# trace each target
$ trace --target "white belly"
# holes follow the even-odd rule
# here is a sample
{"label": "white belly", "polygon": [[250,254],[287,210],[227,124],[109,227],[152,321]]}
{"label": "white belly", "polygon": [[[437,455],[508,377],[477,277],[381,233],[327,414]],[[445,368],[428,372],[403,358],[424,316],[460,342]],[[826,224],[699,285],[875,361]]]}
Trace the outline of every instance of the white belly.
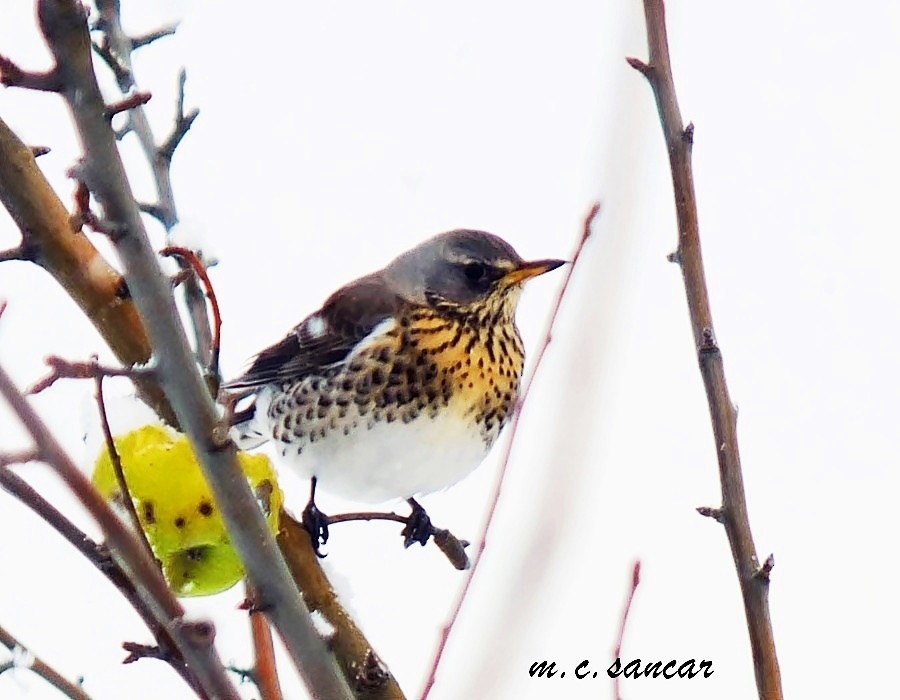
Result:
{"label": "white belly", "polygon": [[[325,491],[344,498],[369,503],[378,503],[399,498],[407,498],[444,489],[464,478],[482,462],[489,448],[479,430],[450,412],[442,412],[433,417],[423,413],[410,422],[373,422],[357,415],[355,409],[341,423],[352,427],[349,435],[344,435],[340,425],[325,437],[302,445],[273,440],[273,445],[281,457],[280,462],[306,478],[317,477],[319,486]],[[260,413],[265,414],[264,400]]]}

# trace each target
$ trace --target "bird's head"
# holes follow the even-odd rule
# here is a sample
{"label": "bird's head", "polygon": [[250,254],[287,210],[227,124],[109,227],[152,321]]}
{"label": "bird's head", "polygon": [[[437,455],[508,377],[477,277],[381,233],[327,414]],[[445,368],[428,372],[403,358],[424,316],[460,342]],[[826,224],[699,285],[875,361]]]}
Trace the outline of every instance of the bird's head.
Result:
{"label": "bird's head", "polygon": [[431,238],[396,259],[383,272],[405,298],[416,303],[434,307],[453,308],[467,314],[471,312],[498,313],[511,319],[524,283],[528,280],[562,266],[567,261],[552,259],[526,261],[504,240],[493,234],[472,230],[454,230]]}

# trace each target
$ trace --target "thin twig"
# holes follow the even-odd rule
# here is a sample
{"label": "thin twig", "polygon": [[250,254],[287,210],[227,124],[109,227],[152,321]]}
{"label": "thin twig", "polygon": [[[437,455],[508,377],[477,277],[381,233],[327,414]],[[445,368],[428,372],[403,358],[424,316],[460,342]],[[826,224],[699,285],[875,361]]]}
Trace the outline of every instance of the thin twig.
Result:
{"label": "thin twig", "polygon": [[0,367],[0,392],[30,434],[42,461],[53,468],[103,531],[110,550],[114,552],[127,576],[143,595],[154,616],[160,624],[170,630],[179,649],[197,676],[207,695],[235,700],[238,696],[229,681],[213,646],[194,643],[194,638],[184,633],[183,627],[176,624],[186,613],[174,597],[160,571],[134,535],[122,522],[66,453],[2,367]]}
{"label": "thin twig", "polygon": [[33,449],[10,453],[0,453],[0,470],[14,464],[24,464],[35,461],[40,460],[40,455],[38,451]]}
{"label": "thin twig", "polygon": [[662,0],[644,0],[649,52],[649,62],[629,57],[628,63],[647,79],[653,91],[669,157],[677,215],[678,245],[673,260],[679,263],[682,271],[693,335],[710,411],[722,493],[722,508],[707,513],[723,523],[729,542],[741,589],[751,646],[758,693],[761,700],[779,700],[783,697],[780,674],[768,603],[768,569],[762,577],[749,522],[737,437],[737,414],[728,391],[721,352],[716,341],[702,259],[696,197],[692,175],[691,154],[694,135],[693,126],[684,127],[676,95],[669,56],[664,4]]}
{"label": "thin twig", "polygon": [[596,203],[590,209],[584,220],[582,230],[571,261],[561,284],[548,320],[546,332],[532,368],[530,377],[522,392],[518,405],[518,409],[512,419],[496,482],[493,489],[486,519],[478,540],[478,546],[473,558],[472,563],[450,616],[448,623],[442,628],[436,651],[431,664],[429,673],[420,700],[426,700],[436,680],[438,670],[444,655],[447,642],[462,609],[486,546],[487,536],[498,505],[505,477],[509,464],[523,408],[538,373],[547,349],[552,341],[552,333],[554,325],[576,267],[586,244],[591,235],[593,223],[600,211],[600,204]]}
{"label": "thin twig", "polygon": [[178,23],[174,23],[142,35],[136,36],[131,38],[132,49],[136,50],[152,43],[162,38],[174,35],[179,27]]}
{"label": "thin twig", "polygon": [[[183,262],[201,281],[203,285],[212,310],[212,332],[210,346],[210,358],[207,370],[210,375],[219,376],[219,363],[222,319],[220,309],[213,285],[205,265],[198,254],[191,249],[179,246],[167,246],[160,251],[161,256],[178,256]],[[199,347],[198,352],[203,351]]]}
{"label": "thin twig", "polygon": [[154,368],[149,366],[135,367],[109,367],[99,365],[96,361],[80,362],[74,362],[68,361],[58,356],[51,355],[45,358],[45,364],[51,368],[49,374],[36,382],[27,390],[26,394],[33,395],[43,392],[61,379],[97,379],[107,377],[126,377],[132,379],[152,377],[155,372]]}
{"label": "thin twig", "polygon": [[[631,584],[624,608],[620,624],[616,645],[614,651],[614,658],[620,659],[624,638],[625,632],[635,593],[640,582],[640,561],[636,561],[633,568]],[[621,674],[617,674],[614,678],[613,683],[614,700],[621,700],[620,678]]]}
{"label": "thin twig", "polygon": [[13,261],[31,261],[33,258],[33,251],[31,251],[24,245],[20,245],[13,248],[0,251],[0,262]]}
{"label": "thin twig", "polygon": [[[122,502],[129,516],[133,528],[149,556],[155,559],[155,555],[150,544],[138,513],[126,479],[121,457],[115,443],[111,430],[103,394],[103,375],[95,375],[96,398],[102,431],[104,436],[106,447],[118,485]],[[96,355],[94,360],[96,364]]]}
{"label": "thin twig", "polygon": [[[465,550],[469,542],[459,539],[447,529],[433,528],[431,540],[444,554],[456,570],[468,570],[471,564]],[[381,520],[397,522],[405,525],[409,525],[409,517],[390,512],[353,512],[327,516],[328,526],[344,522]]]}
{"label": "thin twig", "polygon": [[[251,609],[249,615],[254,653],[254,664],[251,677],[260,692],[261,700],[284,700],[279,681],[273,641],[269,624],[265,616],[256,611]],[[248,599],[254,599],[252,587],[248,585],[247,590]]]}
{"label": "thin twig", "polygon": [[152,97],[151,93],[147,92],[135,92],[117,102],[107,105],[104,113],[106,118],[110,120],[116,115],[121,113],[126,112],[146,104]]}
{"label": "thin twig", "polygon": [[[78,685],[69,681],[47,663],[32,654],[27,667],[32,672],[45,680],[70,700],[91,700],[90,696]],[[20,643],[16,638],[0,625],[0,643],[10,651],[15,653],[17,649],[27,651],[25,646]],[[16,668],[17,664],[13,659],[10,668]]]}
{"label": "thin twig", "polygon": [[60,92],[62,88],[60,75],[55,69],[45,72],[35,72],[25,71],[7,57],[0,55],[0,83],[5,86],[49,92]]}

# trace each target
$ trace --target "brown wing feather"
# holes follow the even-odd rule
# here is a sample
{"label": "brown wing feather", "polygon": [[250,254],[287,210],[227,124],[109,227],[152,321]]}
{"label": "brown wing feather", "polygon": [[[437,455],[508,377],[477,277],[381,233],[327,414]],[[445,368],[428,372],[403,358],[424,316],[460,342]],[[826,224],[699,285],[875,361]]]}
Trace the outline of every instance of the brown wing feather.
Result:
{"label": "brown wing feather", "polygon": [[[338,290],[326,301],[321,310],[306,319],[281,341],[259,353],[243,375],[223,385],[227,389],[240,389],[255,388],[274,383],[292,382],[344,361],[359,341],[366,337],[380,322],[399,311],[406,302],[388,289],[377,273],[362,278]],[[317,315],[324,323],[324,332],[316,336],[310,333],[307,321]]]}

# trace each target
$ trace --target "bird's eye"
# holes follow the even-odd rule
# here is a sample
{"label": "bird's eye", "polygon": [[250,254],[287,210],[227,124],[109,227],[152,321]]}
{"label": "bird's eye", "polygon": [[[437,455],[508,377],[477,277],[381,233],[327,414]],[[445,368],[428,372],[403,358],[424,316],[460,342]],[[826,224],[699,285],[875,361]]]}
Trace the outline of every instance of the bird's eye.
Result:
{"label": "bird's eye", "polygon": [[477,262],[469,262],[464,267],[464,273],[467,279],[472,282],[480,282],[484,281],[487,273],[486,267],[482,264]]}

